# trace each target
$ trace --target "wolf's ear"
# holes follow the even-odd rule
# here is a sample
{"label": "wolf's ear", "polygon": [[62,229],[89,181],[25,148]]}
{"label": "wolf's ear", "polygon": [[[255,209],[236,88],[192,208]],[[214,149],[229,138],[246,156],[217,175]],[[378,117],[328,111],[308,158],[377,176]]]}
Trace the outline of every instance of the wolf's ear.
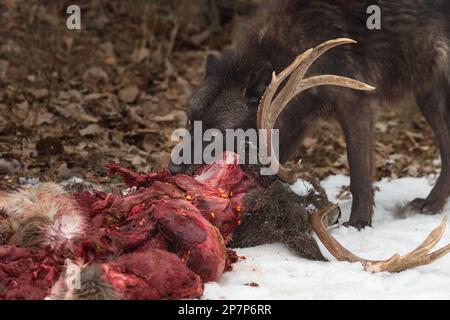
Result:
{"label": "wolf's ear", "polygon": [[209,54],[207,58],[206,65],[206,77],[208,77],[213,71],[217,69],[217,65],[219,64],[219,58],[212,54]]}
{"label": "wolf's ear", "polygon": [[273,68],[272,64],[268,61],[264,61],[253,68],[253,71],[249,77],[246,84],[245,95],[249,103],[259,102],[267,87],[270,83],[272,79]]}

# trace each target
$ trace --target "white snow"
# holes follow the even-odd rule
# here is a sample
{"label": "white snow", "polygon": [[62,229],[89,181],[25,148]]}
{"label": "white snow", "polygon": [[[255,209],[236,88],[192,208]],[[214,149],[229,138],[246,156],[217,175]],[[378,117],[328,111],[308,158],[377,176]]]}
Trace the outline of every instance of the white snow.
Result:
{"label": "white snow", "polygon": [[300,179],[297,181],[290,187],[292,191],[296,193],[301,196],[306,196],[312,191],[314,191],[314,187],[310,182]]}
{"label": "white snow", "polygon": [[[333,262],[313,262],[297,257],[281,244],[275,244],[237,250],[238,254],[247,258],[234,265],[234,271],[225,273],[217,283],[208,283],[205,287],[204,299],[366,299],[450,299],[450,255],[431,264],[396,274],[383,273],[373,274],[364,271],[361,265],[337,261],[321,246],[322,252]],[[405,203],[419,197],[425,197],[432,188],[431,181],[426,178],[405,178],[392,181],[384,180],[376,183],[380,190],[376,194],[375,200],[376,204],[373,227],[359,232],[352,228],[339,227],[330,231],[341,243],[355,253],[366,258],[385,259],[396,253],[403,254],[413,249],[422,242],[429,233],[433,229],[442,221],[443,214],[435,216],[412,215],[403,220],[397,220],[390,211],[397,203]],[[343,213],[342,222],[348,221],[352,200],[339,201],[335,198],[340,192],[341,186],[349,184],[349,177],[335,176],[325,180],[322,185],[326,190],[331,201],[339,202]],[[449,229],[437,247],[450,243],[450,231]],[[450,216],[450,207],[448,203],[443,213]],[[296,185],[301,193],[305,185],[301,182]],[[245,284],[256,283],[257,287]]]}

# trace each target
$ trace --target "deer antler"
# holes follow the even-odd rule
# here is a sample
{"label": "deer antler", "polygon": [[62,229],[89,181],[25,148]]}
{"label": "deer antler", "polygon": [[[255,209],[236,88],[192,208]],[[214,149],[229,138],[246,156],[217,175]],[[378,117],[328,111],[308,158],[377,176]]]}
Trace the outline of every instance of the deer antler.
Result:
{"label": "deer antler", "polygon": [[[267,88],[260,103],[257,116],[257,123],[258,129],[267,129],[262,131],[263,137],[263,148],[267,148],[269,157],[271,157],[272,163],[277,163],[279,168],[278,175],[283,181],[293,183],[296,179],[296,175],[297,167],[289,168],[280,164],[273,151],[272,135],[271,133],[276,121],[283,110],[293,98],[302,92],[313,87],[327,85],[341,86],[358,90],[369,91],[374,90],[375,88],[359,81],[344,77],[332,75],[321,75],[303,79],[310,66],[323,54],[332,48],[340,45],[357,43],[350,39],[341,38],[325,42],[317,47],[309,50],[297,57],[293,63],[278,75],[274,73],[270,84]],[[282,83],[289,77],[288,81],[276,96],[275,96]]]}
{"label": "deer antler", "polygon": [[[267,149],[273,163],[278,164],[279,168],[278,175],[283,181],[291,183],[296,180],[297,167],[289,167],[281,165],[273,152],[272,133],[275,123],[281,113],[291,100],[300,93],[313,87],[327,85],[333,85],[371,92],[375,88],[359,81],[344,77],[332,75],[321,75],[303,79],[310,66],[323,54],[332,48],[340,45],[356,43],[354,40],[342,38],[328,41],[313,49],[309,50],[297,57],[293,63],[278,75],[274,73],[270,84],[265,91],[258,109],[257,122],[258,129],[267,129],[262,131],[263,136],[262,147]],[[445,217],[439,227],[432,231],[422,244],[408,254],[401,256],[397,254],[386,260],[378,261],[363,259],[352,253],[344,247],[333,237],[329,233],[323,222],[324,218],[338,206],[331,207],[314,213],[311,218],[312,227],[321,241],[334,257],[339,261],[360,262],[368,272],[399,272],[419,266],[429,264],[450,252],[450,244],[434,252],[429,253],[441,239],[447,226],[447,217]],[[286,79],[288,79],[283,88],[277,93],[280,87]]]}
{"label": "deer antler", "polygon": [[432,263],[450,252],[450,244],[438,250],[431,253],[430,252],[442,238],[446,228],[448,219],[444,217],[442,223],[434,230],[428,236],[416,249],[405,255],[401,256],[397,254],[389,259],[380,261],[363,259],[352,253],[340,244],[328,231],[324,224],[323,219],[338,206],[335,205],[323,210],[315,212],[311,218],[312,228],[329,252],[339,261],[347,261],[353,263],[361,263],[366,271],[375,273],[380,272],[400,272],[412,268]]}

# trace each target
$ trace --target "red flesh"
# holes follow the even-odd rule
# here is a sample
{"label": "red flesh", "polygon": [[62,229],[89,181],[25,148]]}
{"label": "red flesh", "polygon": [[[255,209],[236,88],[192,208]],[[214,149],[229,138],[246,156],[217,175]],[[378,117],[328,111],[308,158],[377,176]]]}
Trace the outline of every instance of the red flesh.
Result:
{"label": "red flesh", "polygon": [[120,174],[128,187],[136,187],[138,191],[127,196],[108,194],[96,190],[92,193],[85,192],[74,194],[71,200],[77,202],[88,218],[89,229],[83,238],[71,244],[70,249],[57,254],[51,253],[44,248],[37,252],[12,246],[0,246],[0,299],[41,299],[47,296],[62,270],[66,258],[87,264],[100,263],[106,280],[123,299],[183,299],[200,297],[203,291],[202,281],[216,281],[225,270],[231,270],[231,265],[239,260],[237,255],[225,247],[242,218],[245,194],[255,184],[254,180],[243,173],[232,156],[230,164],[214,164],[200,169],[194,177],[183,175],[171,176],[168,171],[141,175],[116,165],[107,165],[111,175]]}

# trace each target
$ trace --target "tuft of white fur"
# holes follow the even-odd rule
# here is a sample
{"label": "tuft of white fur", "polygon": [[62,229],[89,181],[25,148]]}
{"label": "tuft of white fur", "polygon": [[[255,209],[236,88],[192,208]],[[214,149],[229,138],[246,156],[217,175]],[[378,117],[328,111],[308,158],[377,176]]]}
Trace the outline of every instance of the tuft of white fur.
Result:
{"label": "tuft of white fur", "polygon": [[84,216],[75,211],[70,213],[66,213],[56,216],[52,224],[47,231],[50,237],[54,238],[55,240],[64,242],[79,238],[84,234],[87,228],[87,224]]}
{"label": "tuft of white fur", "polygon": [[0,195],[0,205],[3,207],[10,219],[16,221],[20,229],[25,228],[36,221],[47,221],[45,225],[38,227],[41,229],[39,233],[42,239],[41,243],[56,248],[82,236],[87,229],[87,223],[84,214],[79,208],[75,200],[69,197],[61,186],[53,183],[42,183],[35,186],[24,188],[14,193],[4,195]]}
{"label": "tuft of white fur", "polygon": [[67,193],[62,186],[51,182],[49,183],[41,183],[35,186],[30,188],[32,190],[36,192],[44,193],[48,195],[54,195],[52,196],[63,195],[67,195]]}
{"label": "tuft of white fur", "polygon": [[44,215],[48,215],[51,219],[56,214],[57,210],[55,205],[47,203],[43,205],[48,197],[65,195],[66,193],[62,187],[54,183],[41,183],[37,185],[21,189],[17,192],[11,193],[0,197],[0,206],[7,212],[9,216],[15,217],[19,217],[29,211],[30,206],[42,206],[47,213]]}

